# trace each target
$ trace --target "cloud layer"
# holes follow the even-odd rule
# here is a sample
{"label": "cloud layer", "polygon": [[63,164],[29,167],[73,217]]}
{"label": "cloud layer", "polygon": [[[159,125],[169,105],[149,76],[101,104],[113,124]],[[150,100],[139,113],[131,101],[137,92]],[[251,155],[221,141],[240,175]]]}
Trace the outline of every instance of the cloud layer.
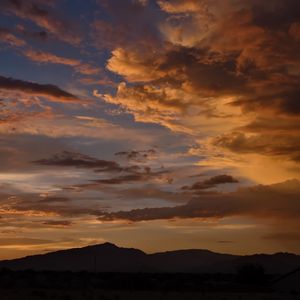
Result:
{"label": "cloud layer", "polygon": [[[109,240],[121,244],[133,242],[132,236],[136,237],[136,247],[158,251],[161,244],[175,248],[198,247],[227,252],[241,251],[300,251],[299,236],[300,122],[300,5],[298,0],[249,1],[237,0],[91,0],[84,1],[2,0],[0,4],[0,26],[1,63],[0,86],[0,231],[3,236],[0,242],[0,256],[28,254],[50,248],[84,245],[97,241]],[[46,233],[50,240],[43,240]]]}

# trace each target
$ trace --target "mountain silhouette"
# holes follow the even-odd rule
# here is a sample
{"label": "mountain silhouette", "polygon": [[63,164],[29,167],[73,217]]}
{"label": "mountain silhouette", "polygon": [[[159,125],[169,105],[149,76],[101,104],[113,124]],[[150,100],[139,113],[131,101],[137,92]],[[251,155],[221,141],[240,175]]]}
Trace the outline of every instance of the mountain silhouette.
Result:
{"label": "mountain silhouette", "polygon": [[300,266],[300,255],[287,253],[265,254],[259,254],[243,256],[217,253],[207,250],[195,249],[170,251],[151,254],[147,254],[138,249],[130,248],[122,248],[110,243],[102,244],[53,252],[45,254],[29,256],[17,259],[0,261],[0,268],[7,268],[13,270],[23,270],[30,269],[34,270],[69,271],[111,272],[142,272],[175,273],[179,272],[186,273],[235,273],[238,267],[247,264],[258,264],[262,266],[267,273],[278,274],[286,273]]}

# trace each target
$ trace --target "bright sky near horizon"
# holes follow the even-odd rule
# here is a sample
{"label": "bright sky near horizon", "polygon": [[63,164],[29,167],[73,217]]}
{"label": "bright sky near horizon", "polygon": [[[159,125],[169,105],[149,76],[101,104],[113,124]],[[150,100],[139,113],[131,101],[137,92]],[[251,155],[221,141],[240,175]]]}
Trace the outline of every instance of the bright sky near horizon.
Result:
{"label": "bright sky near horizon", "polygon": [[136,247],[148,252],[177,249],[200,248],[226,253],[245,254],[261,252],[271,253],[281,251],[300,253],[300,0],[56,0],[0,0],[0,260],[60,249],[77,247],[109,241],[120,246]]}

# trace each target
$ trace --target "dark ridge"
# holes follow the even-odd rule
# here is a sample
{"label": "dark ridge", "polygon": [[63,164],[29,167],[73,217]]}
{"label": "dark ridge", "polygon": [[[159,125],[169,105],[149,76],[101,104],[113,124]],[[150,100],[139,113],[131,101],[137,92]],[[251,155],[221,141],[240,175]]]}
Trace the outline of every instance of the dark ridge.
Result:
{"label": "dark ridge", "polygon": [[0,261],[0,268],[7,268],[13,270],[25,270],[30,269],[38,271],[77,271],[100,272],[112,272],[135,273],[139,272],[160,273],[235,273],[239,267],[248,264],[254,264],[262,266],[267,274],[284,274],[289,272],[300,266],[300,256],[288,253],[260,254],[242,256],[236,255],[216,253],[208,250],[194,249],[170,251],[151,254],[147,254],[138,249],[132,248],[123,248],[109,242],[101,244],[88,246],[81,248],[76,248],[37,255],[29,256],[22,258],[10,260]]}

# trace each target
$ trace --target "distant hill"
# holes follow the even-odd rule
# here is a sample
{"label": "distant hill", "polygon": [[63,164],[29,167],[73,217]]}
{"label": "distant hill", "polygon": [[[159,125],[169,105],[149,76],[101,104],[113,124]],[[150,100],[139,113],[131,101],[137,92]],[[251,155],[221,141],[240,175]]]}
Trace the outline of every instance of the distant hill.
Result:
{"label": "distant hill", "polygon": [[256,263],[262,265],[267,273],[280,274],[286,273],[300,266],[300,255],[296,255],[287,253],[279,253],[271,255],[261,254],[246,256],[241,256],[215,253],[208,250],[196,250],[198,249],[170,251],[152,254],[147,254],[140,250],[132,248],[122,248],[110,243],[102,244],[48,253],[47,254],[30,256],[18,259],[0,261],[0,268],[6,268],[14,270],[24,270],[28,269],[39,270],[72,271],[113,272],[144,272],[173,273],[177,272],[190,273],[232,273],[236,272],[237,267],[250,263]]}

